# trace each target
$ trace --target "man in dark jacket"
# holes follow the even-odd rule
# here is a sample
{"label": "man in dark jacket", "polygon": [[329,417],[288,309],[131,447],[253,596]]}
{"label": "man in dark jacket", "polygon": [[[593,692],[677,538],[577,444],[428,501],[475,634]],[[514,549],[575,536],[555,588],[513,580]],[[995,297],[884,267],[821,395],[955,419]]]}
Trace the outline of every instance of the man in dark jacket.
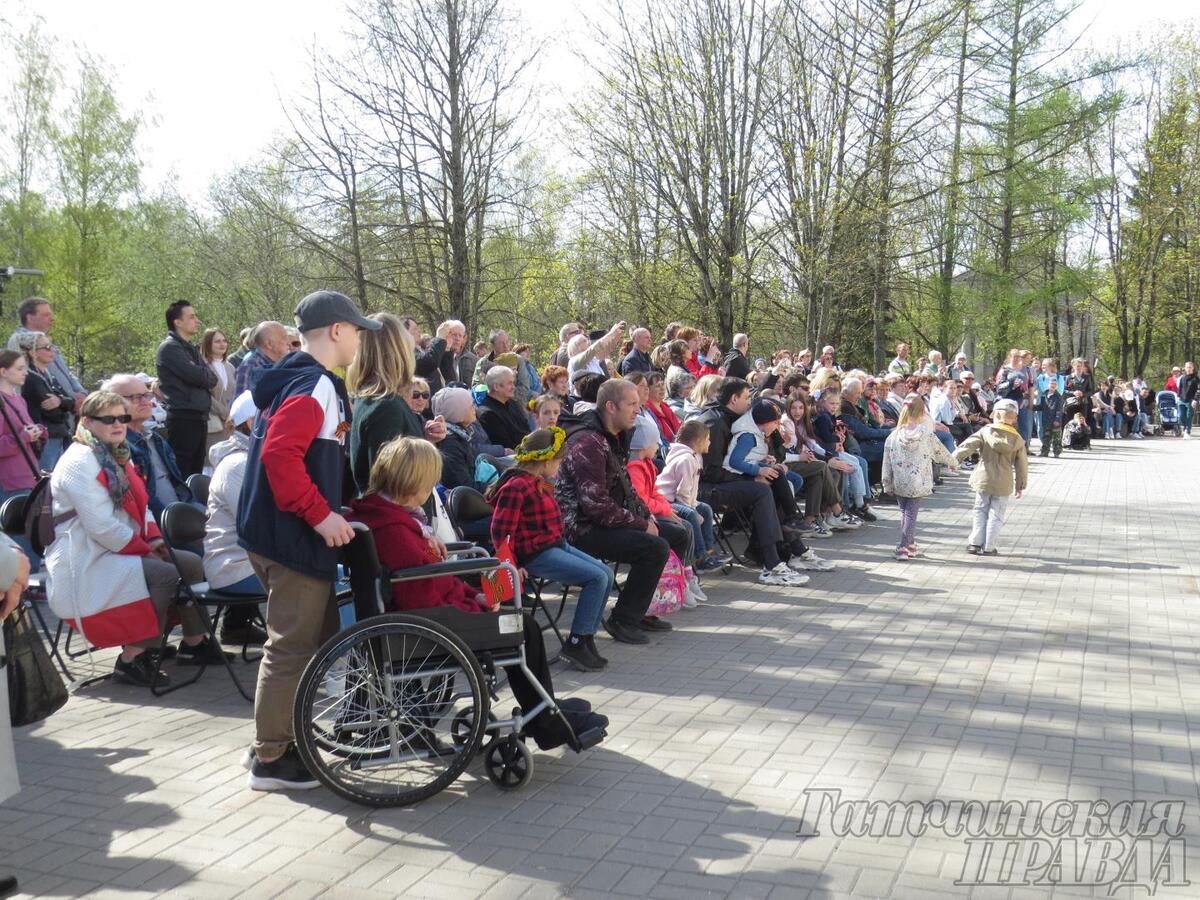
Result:
{"label": "man in dark jacket", "polygon": [[166,436],[174,451],[182,474],[184,478],[201,471],[204,465],[208,418],[211,402],[210,390],[217,384],[217,374],[203,359],[198,350],[191,342],[200,329],[201,324],[191,304],[181,300],[171,304],[165,313],[169,334],[157,350],[156,361],[159,384],[167,404]]}
{"label": "man in dark jacket", "polygon": [[[455,348],[450,345],[449,323],[444,323],[438,327],[436,336],[430,341],[428,349],[424,350],[420,349],[421,330],[415,319],[406,315],[402,320],[403,325],[412,337],[414,342],[415,372],[430,384],[431,393],[435,393],[450,382],[458,380],[454,357]],[[465,341],[465,330],[462,337]]]}
{"label": "man in dark jacket", "polygon": [[652,343],[652,333],[646,328],[636,328],[631,335],[633,346],[629,353],[623,358],[619,366],[619,371],[622,376],[626,376],[634,372],[650,372],[656,370],[649,355],[649,351]]}
{"label": "man in dark jacket", "polygon": [[734,336],[732,348],[724,358],[723,363],[727,377],[743,379],[748,379],[753,369],[747,357],[748,347],[748,335],[740,333]]}
{"label": "man in dark jacket", "polygon": [[709,451],[703,455],[698,497],[716,510],[735,510],[748,515],[752,523],[751,551],[764,564],[759,583],[799,587],[808,581],[798,570],[829,568],[804,543],[795,532],[795,553],[787,565],[783,563],[780,554],[780,545],[785,539],[773,490],[792,491],[786,480],[778,477],[778,472],[756,478],[735,474],[725,467],[734,422],[750,409],[751,397],[749,384],[741,378],[726,377],[720,385],[714,399],[704,407],[697,419],[709,428]]}
{"label": "man in dark jacket", "polygon": [[255,420],[239,505],[238,538],[268,595],[266,621],[269,637],[260,663],[255,703],[256,738],[249,779],[252,790],[311,789],[319,785],[292,745],[292,710],[301,673],[323,640],[334,633],[338,626],[333,587],[337,572],[338,548],[350,542],[356,533],[340,513],[350,406],[343,382],[331,371],[351,364],[357,350],[360,329],[380,330],[381,322],[363,317],[347,296],[325,289],[306,296],[295,310],[303,347],[263,373],[252,393],[257,408],[263,411]]}
{"label": "man in dark jacket", "polygon": [[637,387],[628,381],[610,380],[601,385],[597,398],[597,408],[584,414],[568,431],[566,455],[556,480],[556,495],[563,515],[565,535],[570,544],[599,559],[631,564],[629,574],[604,627],[616,641],[641,644],[648,643],[644,630],[672,630],[668,622],[645,616],[671,547],[686,547],[689,541],[685,527],[654,518],[637,494],[627,475],[628,433],[637,418],[639,403]]}
{"label": "man in dark jacket", "polygon": [[1180,399],[1181,424],[1184,429],[1184,435],[1190,438],[1193,419],[1195,410],[1193,406],[1200,396],[1200,376],[1198,376],[1195,364],[1187,361],[1184,366],[1184,372],[1178,380],[1178,392]]}

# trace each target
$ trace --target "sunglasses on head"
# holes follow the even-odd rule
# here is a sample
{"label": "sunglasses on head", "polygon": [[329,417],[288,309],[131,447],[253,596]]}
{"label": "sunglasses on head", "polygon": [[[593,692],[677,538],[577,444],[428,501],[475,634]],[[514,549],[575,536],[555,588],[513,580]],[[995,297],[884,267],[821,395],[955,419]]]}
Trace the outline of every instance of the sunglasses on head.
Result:
{"label": "sunglasses on head", "polygon": [[128,414],[122,414],[120,415],[89,416],[92,420],[110,426],[117,423],[128,424],[132,421],[132,416]]}

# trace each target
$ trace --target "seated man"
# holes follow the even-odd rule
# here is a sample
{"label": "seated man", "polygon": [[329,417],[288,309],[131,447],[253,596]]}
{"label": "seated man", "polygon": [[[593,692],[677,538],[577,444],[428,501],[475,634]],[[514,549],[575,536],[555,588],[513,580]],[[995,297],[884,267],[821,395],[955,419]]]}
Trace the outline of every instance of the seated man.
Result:
{"label": "seated man", "polygon": [[863,417],[858,404],[863,392],[863,382],[856,377],[846,378],[842,386],[842,402],[840,412],[840,419],[856,440],[860,449],[859,454],[870,462],[883,460],[884,444],[892,429],[887,427],[873,427],[867,424]]}
{"label": "seated man", "polygon": [[492,365],[484,377],[488,392],[478,410],[478,419],[491,441],[509,450],[516,447],[530,430],[527,412],[515,401],[516,375],[512,369],[498,365]]}
{"label": "seated man", "polygon": [[[146,386],[135,374],[119,374],[111,377],[102,385],[102,389],[118,394],[128,403],[132,419],[128,426],[127,439],[131,453],[131,460],[148,488],[150,508],[156,522],[160,521],[164,508],[171,503],[181,501],[199,505],[180,472],[173,449],[158,431],[148,426],[153,414],[153,395]],[[190,548],[198,553],[200,548]]]}
{"label": "seated man", "polygon": [[599,387],[595,410],[589,410],[567,428],[567,451],[556,481],[556,497],[562,512],[567,542],[591,556],[606,561],[629,563],[631,567],[614,608],[602,625],[616,641],[637,644],[649,643],[644,631],[670,631],[670,623],[646,615],[671,548],[683,557],[692,541],[689,527],[654,518],[635,492],[625,468],[629,459],[629,434],[639,413],[639,396],[636,386],[624,380],[608,380]]}
{"label": "seated man", "polygon": [[709,449],[703,456],[699,498],[717,510],[729,509],[747,512],[753,523],[749,553],[761,559],[763,568],[758,581],[763,584],[797,586],[807,583],[807,576],[799,574],[800,570],[820,567],[821,560],[798,539],[797,551],[786,565],[780,557],[780,545],[785,540],[772,487],[779,480],[777,488],[792,493],[786,480],[764,474],[757,477],[735,474],[725,468],[734,423],[751,408],[749,383],[740,378],[725,378],[720,382],[714,399],[705,405],[697,419],[709,427]]}

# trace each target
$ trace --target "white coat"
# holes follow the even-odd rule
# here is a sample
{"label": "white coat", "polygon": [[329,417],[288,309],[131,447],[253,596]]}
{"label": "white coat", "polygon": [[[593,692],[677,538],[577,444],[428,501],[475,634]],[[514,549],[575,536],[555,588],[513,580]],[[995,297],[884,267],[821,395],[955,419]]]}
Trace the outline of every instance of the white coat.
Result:
{"label": "white coat", "polygon": [[882,481],[885,491],[904,498],[921,498],[929,496],[933,490],[932,463],[940,463],[957,468],[957,461],[936,437],[931,422],[923,422],[895,428],[886,439],[882,467]]}
{"label": "white coat", "polygon": [[50,478],[55,518],[73,511],[76,516],[55,526],[55,539],[46,553],[49,604],[54,613],[98,647],[117,646],[155,638],[160,630],[140,559],[150,552],[149,542],[161,536],[149,510],[146,488],[131,462],[125,466],[131,490],[119,508],[108,494],[106,479],[90,447],[74,442],[63,455]]}
{"label": "white coat", "polygon": [[205,537],[203,562],[205,577],[210,586],[215,589],[226,588],[255,574],[245,550],[238,543],[237,520],[238,508],[248,455],[249,437],[236,430],[229,439],[215,444],[209,452],[209,459],[214,468],[209,490],[207,506],[208,517]]}

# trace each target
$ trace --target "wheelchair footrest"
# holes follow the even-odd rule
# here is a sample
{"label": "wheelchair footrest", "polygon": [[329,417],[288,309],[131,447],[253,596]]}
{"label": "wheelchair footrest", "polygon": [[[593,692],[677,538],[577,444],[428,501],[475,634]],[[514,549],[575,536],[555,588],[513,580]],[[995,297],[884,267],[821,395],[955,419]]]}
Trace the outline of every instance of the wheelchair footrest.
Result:
{"label": "wheelchair footrest", "polygon": [[603,741],[607,735],[606,729],[602,728],[596,727],[585,730],[577,735],[577,740],[579,744],[579,752],[589,749],[597,745]]}

